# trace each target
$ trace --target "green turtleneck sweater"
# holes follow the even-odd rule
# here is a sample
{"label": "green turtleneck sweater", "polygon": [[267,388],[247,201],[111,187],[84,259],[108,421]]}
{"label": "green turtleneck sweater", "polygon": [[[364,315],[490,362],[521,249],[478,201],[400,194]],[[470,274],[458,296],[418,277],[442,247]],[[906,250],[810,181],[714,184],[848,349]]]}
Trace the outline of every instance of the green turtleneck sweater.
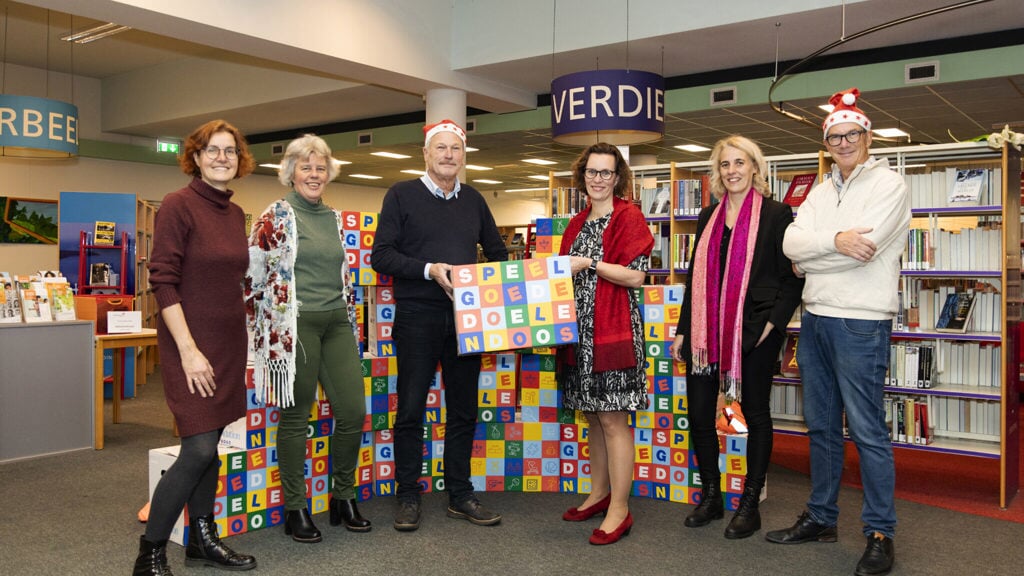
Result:
{"label": "green turtleneck sweater", "polygon": [[303,311],[326,311],[345,307],[341,274],[345,253],[339,234],[337,221],[332,209],[320,202],[313,204],[293,190],[285,197],[295,212],[298,240],[295,267],[295,282],[297,297],[300,303],[299,314]]}

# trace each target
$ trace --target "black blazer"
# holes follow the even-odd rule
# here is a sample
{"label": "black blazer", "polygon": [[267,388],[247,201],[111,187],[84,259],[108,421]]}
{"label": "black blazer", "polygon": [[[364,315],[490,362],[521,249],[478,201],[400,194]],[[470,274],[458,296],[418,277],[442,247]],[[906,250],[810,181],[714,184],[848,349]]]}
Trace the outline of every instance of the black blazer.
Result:
{"label": "black blazer", "polygon": [[[748,354],[755,346],[767,322],[771,321],[776,331],[783,335],[796,307],[800,304],[804,280],[794,274],[791,261],[784,255],[782,247],[785,230],[793,220],[792,208],[788,205],[766,197],[762,203],[759,228],[752,260],[747,292],[745,297],[742,342],[743,353]],[[685,334],[683,357],[688,357],[691,313],[691,291],[693,264],[692,262],[687,277],[686,288],[676,334]],[[704,232],[715,206],[708,206],[701,211],[698,218],[695,247]],[[715,251],[719,247],[709,247]]]}

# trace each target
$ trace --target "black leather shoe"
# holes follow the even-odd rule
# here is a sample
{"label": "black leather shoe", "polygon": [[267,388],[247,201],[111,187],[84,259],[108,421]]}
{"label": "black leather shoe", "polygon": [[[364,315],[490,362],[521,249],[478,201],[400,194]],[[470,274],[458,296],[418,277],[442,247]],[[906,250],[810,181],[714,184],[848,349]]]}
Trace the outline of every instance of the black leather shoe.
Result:
{"label": "black leather shoe", "polygon": [[447,509],[447,516],[451,518],[465,519],[476,525],[483,526],[489,526],[497,524],[501,521],[502,516],[485,508],[476,498],[470,498],[458,504],[450,503]]}
{"label": "black leather shoe", "polygon": [[166,552],[166,540],[156,543],[148,542],[143,535],[140,539],[139,552],[133,569],[132,576],[174,576],[167,563]]}
{"label": "black leather shoe", "polygon": [[237,553],[223,543],[218,536],[214,518],[212,514],[204,517],[190,518],[189,537],[185,562],[186,566],[208,566],[231,571],[243,571],[256,568],[257,564],[256,560],[253,556]]}
{"label": "black leather shoe", "polygon": [[419,502],[411,501],[400,501],[395,513],[394,524],[394,528],[399,531],[414,531],[418,529],[420,521],[420,506]]}
{"label": "black leather shoe", "polygon": [[303,509],[286,511],[285,524],[284,529],[286,535],[291,535],[294,541],[305,543],[317,543],[322,541],[322,536],[320,532],[313,522],[307,509]]}
{"label": "black leather shoe", "polygon": [[713,520],[722,519],[724,516],[724,506],[719,486],[719,482],[717,479],[712,482],[702,485],[701,497],[701,501],[698,505],[684,520],[684,525],[688,527],[699,527],[707,525]]}
{"label": "black leather shoe", "polygon": [[741,497],[737,510],[724,532],[725,539],[740,539],[749,537],[761,528],[761,519],[759,511],[759,505],[760,489],[745,489]]}
{"label": "black leather shoe", "polygon": [[835,526],[825,526],[814,521],[807,511],[803,511],[793,526],[787,529],[768,532],[765,537],[767,541],[782,544],[797,544],[814,541],[823,542],[837,542],[837,530]]}
{"label": "black leather shoe", "polygon": [[894,541],[880,533],[876,532],[867,536],[867,546],[856,568],[855,576],[874,576],[887,574],[891,571],[895,558]]}
{"label": "black leather shoe", "polygon": [[370,531],[372,527],[370,521],[362,517],[357,507],[355,499],[345,499],[343,500],[331,498],[329,502],[330,522],[331,526],[337,526],[343,523],[348,531],[359,532],[366,532]]}

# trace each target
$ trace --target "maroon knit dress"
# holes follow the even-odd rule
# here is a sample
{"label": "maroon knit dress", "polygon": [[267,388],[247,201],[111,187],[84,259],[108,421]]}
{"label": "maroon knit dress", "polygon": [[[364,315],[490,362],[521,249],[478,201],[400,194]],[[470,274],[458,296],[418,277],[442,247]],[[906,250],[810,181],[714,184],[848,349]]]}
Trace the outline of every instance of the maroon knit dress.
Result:
{"label": "maroon knit dress", "polygon": [[221,192],[198,178],[194,178],[189,186],[165,196],[156,215],[153,248],[149,265],[150,279],[160,309],[180,302],[189,328],[198,348],[212,365],[217,386],[214,395],[206,398],[189,392],[177,347],[161,316],[158,327],[158,343],[165,396],[182,437],[220,429],[246,414],[245,370],[247,345],[242,283],[249,262],[243,210],[230,201],[233,191]]}

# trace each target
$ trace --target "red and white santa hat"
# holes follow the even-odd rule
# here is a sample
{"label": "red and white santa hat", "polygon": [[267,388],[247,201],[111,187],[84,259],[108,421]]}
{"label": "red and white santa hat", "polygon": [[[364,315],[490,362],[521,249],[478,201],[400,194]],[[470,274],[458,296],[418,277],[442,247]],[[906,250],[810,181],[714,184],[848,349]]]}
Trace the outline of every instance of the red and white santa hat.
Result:
{"label": "red and white santa hat", "polygon": [[436,123],[424,126],[425,140],[425,146],[429,144],[432,137],[437,134],[443,132],[452,132],[462,140],[464,145],[466,142],[466,133],[460,126],[450,119],[444,119]]}
{"label": "red and white santa hat", "polygon": [[838,124],[847,123],[854,123],[859,125],[869,132],[871,131],[871,123],[865,113],[856,106],[860,93],[856,87],[834,94],[828,101],[834,108],[823,123],[824,136],[827,136],[830,128]]}

